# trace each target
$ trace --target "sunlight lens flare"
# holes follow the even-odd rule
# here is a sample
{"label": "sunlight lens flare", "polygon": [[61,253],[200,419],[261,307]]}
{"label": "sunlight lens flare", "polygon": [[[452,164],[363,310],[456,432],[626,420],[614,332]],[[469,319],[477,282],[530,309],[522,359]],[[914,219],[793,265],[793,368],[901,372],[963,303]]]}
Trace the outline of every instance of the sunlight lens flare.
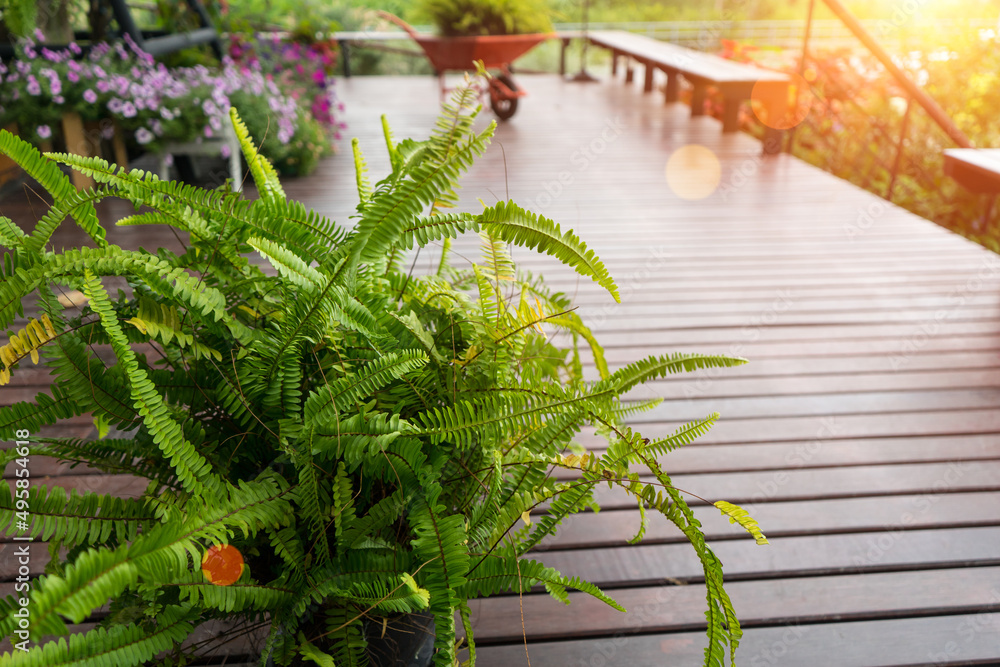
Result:
{"label": "sunlight lens flare", "polygon": [[242,574],[244,566],[244,562],[241,552],[230,545],[214,545],[205,552],[202,562],[202,571],[207,580],[214,585],[223,586],[228,586],[236,582]]}
{"label": "sunlight lens flare", "polygon": [[704,146],[696,144],[690,144],[677,149],[670,157],[666,165],[666,180],[672,191],[679,197],[686,200],[699,200],[710,196],[717,188],[721,179],[721,163],[712,150]]}
{"label": "sunlight lens flare", "polygon": [[[768,81],[759,81],[754,85],[751,95],[751,106],[755,115],[761,123],[773,129],[782,130],[793,128],[802,122],[809,113],[813,99],[813,95],[808,80],[795,73],[789,74],[790,80],[787,88]],[[813,81],[816,77],[816,71],[807,70],[807,75],[811,75]]]}

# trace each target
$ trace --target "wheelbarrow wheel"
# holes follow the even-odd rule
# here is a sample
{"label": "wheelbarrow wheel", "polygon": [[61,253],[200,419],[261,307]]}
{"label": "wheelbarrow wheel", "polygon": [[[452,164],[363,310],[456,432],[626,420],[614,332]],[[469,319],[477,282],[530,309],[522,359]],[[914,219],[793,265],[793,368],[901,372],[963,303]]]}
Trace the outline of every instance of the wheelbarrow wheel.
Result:
{"label": "wheelbarrow wheel", "polygon": [[[516,95],[518,89],[511,76],[502,72],[490,80],[490,89],[491,108],[500,120],[506,120],[510,118],[515,114],[518,104],[518,98]],[[514,96],[508,95],[504,89],[504,85],[510,91],[515,92]]]}

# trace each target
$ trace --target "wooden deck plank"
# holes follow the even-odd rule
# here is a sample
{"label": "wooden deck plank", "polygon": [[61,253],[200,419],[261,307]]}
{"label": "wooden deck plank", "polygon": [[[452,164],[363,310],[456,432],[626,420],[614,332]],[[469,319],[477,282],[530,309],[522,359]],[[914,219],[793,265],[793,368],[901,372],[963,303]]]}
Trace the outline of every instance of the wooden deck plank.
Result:
{"label": "wooden deck plank", "polygon": [[[869,667],[874,664],[886,667],[909,667],[932,664],[965,665],[993,664],[1000,639],[1000,615],[993,612],[950,616],[815,624],[796,624],[746,628],[738,653],[740,664],[756,667],[823,665],[835,664],[839,667]],[[623,661],[639,665],[700,665],[707,641],[703,633],[638,634],[634,632],[623,632],[613,637],[598,639],[531,643],[527,649],[533,665],[612,665]],[[503,646],[484,646],[477,651],[477,664],[481,667],[522,667],[528,665],[524,644],[513,643]]]}
{"label": "wooden deck plank", "polygon": [[[781,577],[794,577],[854,573],[884,570],[925,569],[987,565],[1000,565],[1000,526],[970,528],[908,530],[908,520],[878,533],[853,533],[788,537],[770,537],[768,546],[758,546],[751,540],[729,540],[716,542],[713,549],[725,566],[727,581]],[[608,590],[626,587],[644,587],[671,582],[696,583],[704,581],[703,569],[690,544],[641,545],[548,552],[539,555],[538,560],[570,576],[578,576]]]}
{"label": "wooden deck plank", "polygon": [[[876,533],[902,529],[909,530],[951,527],[1000,526],[1000,491],[966,493],[961,492],[890,496],[861,497],[841,499],[814,499],[809,502],[777,501],[756,504],[753,515],[772,537],[810,535],[834,535],[846,532],[859,533]],[[556,550],[597,548],[622,545],[636,533],[640,519],[636,509],[613,510],[606,509],[596,514],[589,513],[566,518],[555,535],[545,539],[539,552]],[[721,520],[717,508],[703,505],[692,507],[709,540],[746,539],[746,533],[742,528]],[[679,542],[687,540],[674,525],[664,519],[655,518],[650,521],[644,544]]]}
{"label": "wooden deck plank", "polygon": [[[994,567],[967,568],[738,581],[728,583],[727,588],[744,626],[807,623],[969,613],[996,605],[1000,597],[1000,568]],[[476,627],[476,643],[487,644],[520,642],[525,633],[529,641],[565,638],[608,636],[638,630],[648,633],[704,628],[705,591],[698,585],[676,585],[619,589],[611,595],[630,612],[624,614],[582,593],[571,593],[569,608],[546,594],[525,594],[522,601],[515,595],[473,601],[470,605]]]}

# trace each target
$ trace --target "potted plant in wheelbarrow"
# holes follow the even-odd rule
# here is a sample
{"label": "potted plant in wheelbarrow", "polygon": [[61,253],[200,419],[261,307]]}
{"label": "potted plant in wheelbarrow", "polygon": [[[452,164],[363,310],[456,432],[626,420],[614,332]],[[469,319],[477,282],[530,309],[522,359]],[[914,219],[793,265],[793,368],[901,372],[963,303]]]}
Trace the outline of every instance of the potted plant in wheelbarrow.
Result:
{"label": "potted plant in wheelbarrow", "polygon": [[516,84],[511,74],[510,66],[513,61],[547,39],[555,38],[547,9],[539,0],[424,0],[417,7],[418,15],[428,18],[436,28],[438,35],[420,34],[400,18],[386,12],[379,13],[406,31],[423,50],[438,76],[442,97],[446,92],[444,74],[448,71],[467,71],[477,69],[476,62],[482,62],[485,68],[496,72],[486,83],[492,109],[499,119],[507,120],[516,113],[519,97],[526,95]]}
{"label": "potted plant in wheelbarrow", "polygon": [[[661,513],[684,531],[705,567],[710,641],[705,663],[719,665],[738,644],[742,632],[722,583],[721,566],[658,458],[707,430],[717,415],[688,424],[667,437],[647,438],[622,423],[625,416],[654,403],[623,403],[618,397],[638,384],[674,372],[739,364],[739,358],[685,354],[652,357],[610,372],[599,345],[564,296],[517,272],[507,251],[510,243],[552,255],[617,296],[616,284],[594,252],[573,234],[507,200],[476,213],[448,213],[459,175],[486,149],[495,125],[474,133],[473,91],[458,89],[427,141],[395,141],[386,133],[392,172],[373,186],[355,142],[359,212],[353,229],[343,228],[287,198],[271,166],[257,151],[234,110],[232,119],[260,197],[251,201],[225,188],[207,191],[75,155],[42,156],[15,136],[0,132],[0,150],[18,161],[51,195],[54,203],[30,234],[4,219],[0,243],[12,250],[1,265],[0,326],[9,327],[30,297],[37,312],[0,350],[0,382],[41,356],[55,372],[50,394],[0,409],[0,437],[29,443],[0,453],[3,462],[43,454],[145,479],[146,491],[135,499],[38,485],[0,486],[0,518],[9,537],[49,541],[53,561],[27,592],[0,600],[0,634],[28,648],[0,658],[8,665],[183,665],[216,648],[191,636],[199,626],[214,622],[219,643],[246,632],[260,665],[396,664],[368,652],[395,617],[424,613],[432,619],[424,655],[440,667],[455,665],[461,651],[476,661],[468,599],[542,586],[562,601],[572,587],[621,608],[596,586],[532,560],[528,552],[570,515],[589,507],[598,484],[616,485],[634,498],[644,513]],[[187,241],[184,251],[130,251],[109,244],[93,203],[111,195],[130,200],[137,210],[118,225],[167,224]],[[39,437],[40,428],[87,412],[118,435],[90,441]],[[93,247],[51,251],[51,235],[68,216],[90,236]],[[604,454],[571,453],[572,438],[584,425],[596,425],[610,440]],[[411,276],[406,254],[433,243],[444,247],[436,272]],[[474,232],[481,238],[482,258],[461,265],[447,253],[453,236]],[[63,642],[33,643],[86,620],[111,601],[97,627]],[[91,175],[100,185],[80,193],[72,188],[59,162]],[[758,526],[738,507],[719,502],[716,506],[762,541]],[[580,348],[589,349],[601,380],[585,381]],[[64,308],[58,297],[65,289],[82,292],[87,304]],[[556,347],[545,329],[570,332],[573,346]],[[577,480],[554,480],[553,468],[576,470]],[[528,525],[522,521],[543,502],[548,507]],[[96,352],[110,348],[116,361],[107,364]]]}

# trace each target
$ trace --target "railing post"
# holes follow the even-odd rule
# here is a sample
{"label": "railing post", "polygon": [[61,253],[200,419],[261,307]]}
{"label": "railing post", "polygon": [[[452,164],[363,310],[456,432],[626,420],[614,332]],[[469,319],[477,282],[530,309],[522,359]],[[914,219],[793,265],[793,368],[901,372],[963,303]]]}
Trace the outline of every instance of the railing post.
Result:
{"label": "railing post", "polygon": [[908,120],[912,105],[912,98],[907,96],[907,103],[901,123],[900,135],[897,144],[896,153],[885,197],[888,201],[892,202],[892,195],[898,172],[902,159],[906,134],[908,127]]}
{"label": "railing post", "polygon": [[[810,0],[808,5],[806,23],[803,35],[802,51],[798,67],[798,75],[804,81],[804,76],[808,54],[808,50],[811,34],[815,0]],[[788,133],[786,152],[792,153],[794,142],[796,127],[793,126]],[[798,85],[796,89],[795,110],[798,107],[799,95]]]}
{"label": "railing post", "polygon": [[827,6],[883,65],[904,90],[922,106],[928,114],[957,145],[964,148],[972,148],[972,143],[940,107],[933,98],[911,80],[896,64],[885,50],[868,32],[853,14],[842,4],[841,0],[823,0]]}

